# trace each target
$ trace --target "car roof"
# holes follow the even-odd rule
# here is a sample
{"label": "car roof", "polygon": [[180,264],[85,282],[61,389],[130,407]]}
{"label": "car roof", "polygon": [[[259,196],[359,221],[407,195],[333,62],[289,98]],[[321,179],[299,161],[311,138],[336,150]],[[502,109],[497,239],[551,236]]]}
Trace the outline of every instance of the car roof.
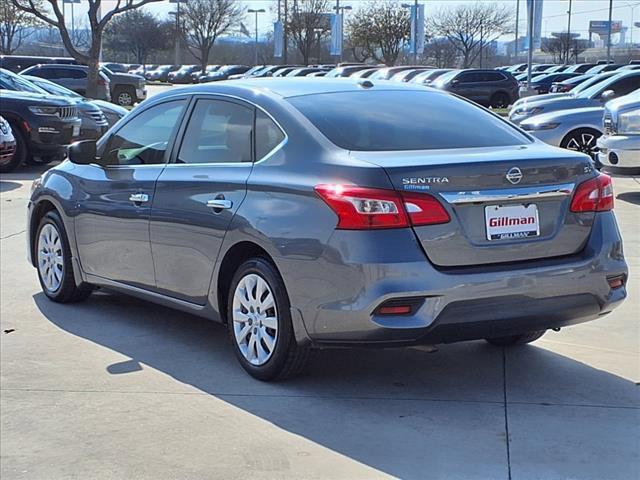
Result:
{"label": "car roof", "polygon": [[[345,78],[283,77],[270,78],[241,79],[230,81],[223,81],[212,84],[198,84],[178,89],[172,89],[157,95],[153,98],[161,98],[174,95],[187,93],[192,94],[205,93],[234,94],[238,95],[243,93],[252,94],[263,94],[285,98],[297,96],[356,91],[397,90],[411,90],[423,92],[427,89],[423,85],[396,82],[384,80],[354,79]],[[428,89],[435,92],[436,90]]]}

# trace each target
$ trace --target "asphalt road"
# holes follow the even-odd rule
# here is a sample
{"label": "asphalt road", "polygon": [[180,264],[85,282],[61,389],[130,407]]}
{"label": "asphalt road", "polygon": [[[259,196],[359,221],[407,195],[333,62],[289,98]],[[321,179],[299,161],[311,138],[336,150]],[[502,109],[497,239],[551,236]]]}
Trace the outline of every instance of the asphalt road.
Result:
{"label": "asphalt road", "polygon": [[0,477],[4,480],[109,479],[363,479],[392,477],[426,479],[631,479],[640,478],[640,348],[638,271],[640,267],[640,180],[629,178],[615,178],[617,212],[631,269],[630,298],[613,314],[593,322],[549,334],[530,346],[502,350],[477,341],[441,347],[434,353],[420,348],[397,350],[343,350],[318,352],[305,376],[287,383],[265,384],[248,377],[236,362],[223,328],[199,318],[112,293],[100,292],[81,305],[58,305],[47,300],[40,290],[34,269],[25,261],[25,209],[31,181],[39,173],[33,170],[2,175],[0,185],[0,311],[1,383]]}

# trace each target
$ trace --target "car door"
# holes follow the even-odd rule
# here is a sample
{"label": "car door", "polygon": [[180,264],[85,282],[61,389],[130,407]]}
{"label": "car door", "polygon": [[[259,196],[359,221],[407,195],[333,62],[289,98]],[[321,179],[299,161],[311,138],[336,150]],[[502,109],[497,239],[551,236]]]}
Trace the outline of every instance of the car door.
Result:
{"label": "car door", "polygon": [[456,78],[457,82],[453,87],[453,92],[475,102],[479,102],[483,99],[483,95],[481,91],[481,74],[477,72],[464,72]]}
{"label": "car door", "polygon": [[98,144],[101,165],[81,165],[75,166],[79,189],[75,226],[76,239],[82,268],[88,274],[144,288],[155,289],[155,278],[149,238],[149,222],[156,181],[165,165],[187,102],[186,98],[178,98],[154,105],[136,114],[118,129]]}
{"label": "car door", "polygon": [[254,106],[231,99],[212,96],[201,96],[194,99],[172,161],[162,173],[157,181],[155,200],[152,208],[150,233],[158,291],[201,305],[206,302],[214,266],[228,226],[246,194],[246,183],[252,168],[253,153]]}

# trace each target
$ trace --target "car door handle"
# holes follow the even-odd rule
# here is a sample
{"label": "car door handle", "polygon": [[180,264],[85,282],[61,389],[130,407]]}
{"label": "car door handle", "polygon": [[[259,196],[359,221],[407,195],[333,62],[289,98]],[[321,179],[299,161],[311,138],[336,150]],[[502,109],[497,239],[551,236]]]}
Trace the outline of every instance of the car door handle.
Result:
{"label": "car door handle", "polygon": [[145,203],[149,201],[149,195],[144,193],[138,193],[136,194],[131,194],[129,198],[130,201],[136,203]]}
{"label": "car door handle", "polygon": [[207,203],[207,207],[214,209],[214,210],[231,209],[233,205],[233,203],[231,200],[227,200],[222,198],[218,198],[216,199],[208,200]]}

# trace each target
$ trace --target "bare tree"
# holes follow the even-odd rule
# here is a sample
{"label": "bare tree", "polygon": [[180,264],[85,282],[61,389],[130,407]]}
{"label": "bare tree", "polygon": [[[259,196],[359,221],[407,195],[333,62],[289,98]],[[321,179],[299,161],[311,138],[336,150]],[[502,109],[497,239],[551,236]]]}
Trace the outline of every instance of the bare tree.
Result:
{"label": "bare tree", "polygon": [[463,60],[463,68],[469,68],[481,52],[481,45],[494,41],[500,36],[511,32],[513,21],[513,11],[510,6],[503,4],[477,2],[472,4],[461,4],[446,9],[442,9],[433,17],[432,26],[434,33],[447,39],[454,47]]}
{"label": "bare tree", "polygon": [[427,61],[427,63],[435,66],[439,68],[447,68],[455,66],[457,59],[458,53],[455,47],[445,38],[440,37],[438,38],[433,38],[428,41],[425,46],[425,51],[424,55]]}
{"label": "bare tree", "polygon": [[581,53],[585,51],[588,47],[588,42],[585,40],[579,40],[576,38],[570,37],[567,33],[563,32],[562,33],[554,34],[554,38],[543,38],[541,46],[541,50],[552,55],[554,63],[561,63],[565,64],[569,63]]}
{"label": "bare tree", "polygon": [[236,0],[190,0],[182,7],[180,16],[182,33],[187,47],[190,52],[199,62],[204,70],[208,62],[210,53],[219,36],[233,31],[240,23],[244,16],[244,9]]}
{"label": "bare tree", "polygon": [[292,8],[287,20],[287,29],[289,33],[289,37],[302,56],[303,62],[307,66],[314,49],[318,44],[319,38],[325,36],[330,29],[329,17],[325,14],[330,11],[330,6],[328,0],[293,0]]}
{"label": "bare tree", "polygon": [[403,47],[410,35],[410,18],[408,12],[395,1],[386,0],[368,3],[353,14],[348,24],[348,31],[351,44],[355,57],[372,58],[379,62],[389,65],[395,64]]}
{"label": "bare tree", "polygon": [[137,63],[146,64],[147,58],[151,52],[167,48],[174,29],[173,23],[162,22],[151,13],[140,10],[132,10],[116,17],[105,31],[105,46],[114,51],[129,52],[135,57]]}
{"label": "bare tree", "polygon": [[[11,54],[21,47],[23,41],[32,33],[32,28],[40,24],[36,18],[28,14],[14,5],[7,0],[0,1],[0,53],[5,54]],[[38,0],[34,3],[42,3]]]}
{"label": "bare tree", "polygon": [[90,40],[88,48],[81,48],[75,45],[71,34],[66,25],[64,17],[57,0],[9,0],[16,7],[32,15],[44,23],[56,27],[60,33],[61,39],[68,53],[77,61],[88,66],[87,96],[92,97],[97,94],[97,86],[100,52],[103,34],[106,27],[115,15],[136,9],[148,3],[156,2],[161,0],[115,0],[115,5],[110,9],[105,6],[103,0],[88,0],[88,10],[87,14],[90,28]]}

